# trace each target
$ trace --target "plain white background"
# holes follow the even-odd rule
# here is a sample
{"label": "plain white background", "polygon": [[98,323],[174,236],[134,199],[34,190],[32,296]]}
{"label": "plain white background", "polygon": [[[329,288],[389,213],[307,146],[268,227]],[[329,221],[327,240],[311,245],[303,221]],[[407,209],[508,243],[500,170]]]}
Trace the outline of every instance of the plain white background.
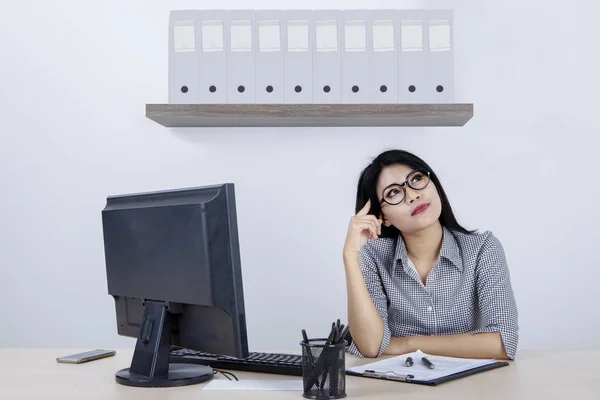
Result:
{"label": "plain white background", "polygon": [[[145,118],[145,104],[167,102],[167,58],[168,14],[171,9],[202,8],[198,1],[18,1],[0,1],[0,300],[4,307],[0,324],[0,347],[133,347],[134,340],[117,336],[113,301],[107,292],[100,213],[107,195],[235,182],[249,341],[251,350],[297,349],[302,327],[312,336],[325,335],[332,320],[346,317],[345,279],[341,254],[349,218],[353,215],[357,175],[377,153],[390,148],[407,149],[424,158],[439,175],[460,222],[469,229],[492,230],[505,246],[520,315],[520,348],[600,349],[600,310],[596,294],[600,275],[598,264],[598,144],[597,106],[599,90],[597,44],[599,6],[592,2],[540,1],[288,1],[284,8],[455,8],[456,102],[474,102],[476,116],[462,128],[195,129],[167,129]],[[282,1],[219,1],[218,8],[282,8]]]}

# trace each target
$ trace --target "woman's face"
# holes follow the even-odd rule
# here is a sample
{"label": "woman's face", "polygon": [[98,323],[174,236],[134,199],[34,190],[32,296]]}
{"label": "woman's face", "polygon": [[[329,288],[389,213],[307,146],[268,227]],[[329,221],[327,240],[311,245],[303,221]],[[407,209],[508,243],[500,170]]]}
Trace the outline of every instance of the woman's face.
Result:
{"label": "woman's face", "polygon": [[[404,233],[413,233],[427,228],[435,223],[439,219],[441,212],[441,201],[434,182],[430,181],[422,190],[415,190],[407,184],[403,184],[404,198],[399,204],[393,205],[384,202],[380,205],[386,227],[392,225]],[[398,164],[383,168],[379,178],[376,190],[379,201],[384,197],[392,203],[399,201],[402,196],[402,191],[395,185],[401,185],[409,179],[411,184],[416,187],[421,187],[429,180],[426,174],[412,174],[413,169],[404,165]]]}

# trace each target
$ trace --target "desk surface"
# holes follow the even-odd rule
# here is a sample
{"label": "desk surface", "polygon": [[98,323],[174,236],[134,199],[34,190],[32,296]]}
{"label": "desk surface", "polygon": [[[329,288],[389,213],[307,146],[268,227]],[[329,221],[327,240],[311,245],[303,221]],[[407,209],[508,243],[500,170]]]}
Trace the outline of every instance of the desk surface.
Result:
{"label": "desk surface", "polygon": [[[434,387],[347,376],[347,399],[402,399],[464,399],[473,398],[496,399],[600,399],[600,351],[585,352],[581,351],[567,352],[519,351],[518,359],[509,366],[467,377]],[[132,356],[132,350],[117,350],[116,356],[78,365],[56,363],[56,357],[80,352],[90,349],[0,349],[0,398],[5,399],[142,399],[146,400],[163,399],[176,400],[195,399],[303,399],[301,391],[278,392],[204,391],[203,384],[177,388],[133,388],[120,385],[115,382],[114,375],[117,370],[128,367]],[[240,380],[245,379],[302,379],[297,377],[233,371]],[[357,358],[347,354],[347,367],[355,366],[372,361]],[[212,379],[226,379],[220,373]]]}

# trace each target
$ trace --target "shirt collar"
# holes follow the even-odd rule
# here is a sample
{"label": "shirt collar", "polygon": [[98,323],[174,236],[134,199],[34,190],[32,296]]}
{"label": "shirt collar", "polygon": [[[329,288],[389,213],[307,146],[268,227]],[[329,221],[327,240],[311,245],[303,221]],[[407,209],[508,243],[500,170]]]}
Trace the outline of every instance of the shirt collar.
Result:
{"label": "shirt collar", "polygon": [[[442,246],[440,256],[445,258],[461,271],[463,270],[463,265],[459,247],[452,232],[445,227],[443,227],[443,235]],[[399,233],[395,253],[394,260],[401,261],[405,269],[408,265],[408,257],[406,245],[401,234]]]}

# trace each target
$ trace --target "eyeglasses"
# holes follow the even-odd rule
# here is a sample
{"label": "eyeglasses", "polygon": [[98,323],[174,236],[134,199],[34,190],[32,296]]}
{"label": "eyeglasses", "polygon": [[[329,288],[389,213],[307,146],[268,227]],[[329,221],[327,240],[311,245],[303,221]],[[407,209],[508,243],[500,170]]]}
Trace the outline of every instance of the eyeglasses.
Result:
{"label": "eyeglasses", "polygon": [[430,172],[421,170],[413,170],[408,176],[406,181],[400,184],[395,183],[388,186],[383,190],[383,196],[380,202],[381,206],[384,202],[392,205],[400,204],[404,200],[406,193],[405,186],[407,185],[415,190],[422,190],[426,188],[430,181]]}

